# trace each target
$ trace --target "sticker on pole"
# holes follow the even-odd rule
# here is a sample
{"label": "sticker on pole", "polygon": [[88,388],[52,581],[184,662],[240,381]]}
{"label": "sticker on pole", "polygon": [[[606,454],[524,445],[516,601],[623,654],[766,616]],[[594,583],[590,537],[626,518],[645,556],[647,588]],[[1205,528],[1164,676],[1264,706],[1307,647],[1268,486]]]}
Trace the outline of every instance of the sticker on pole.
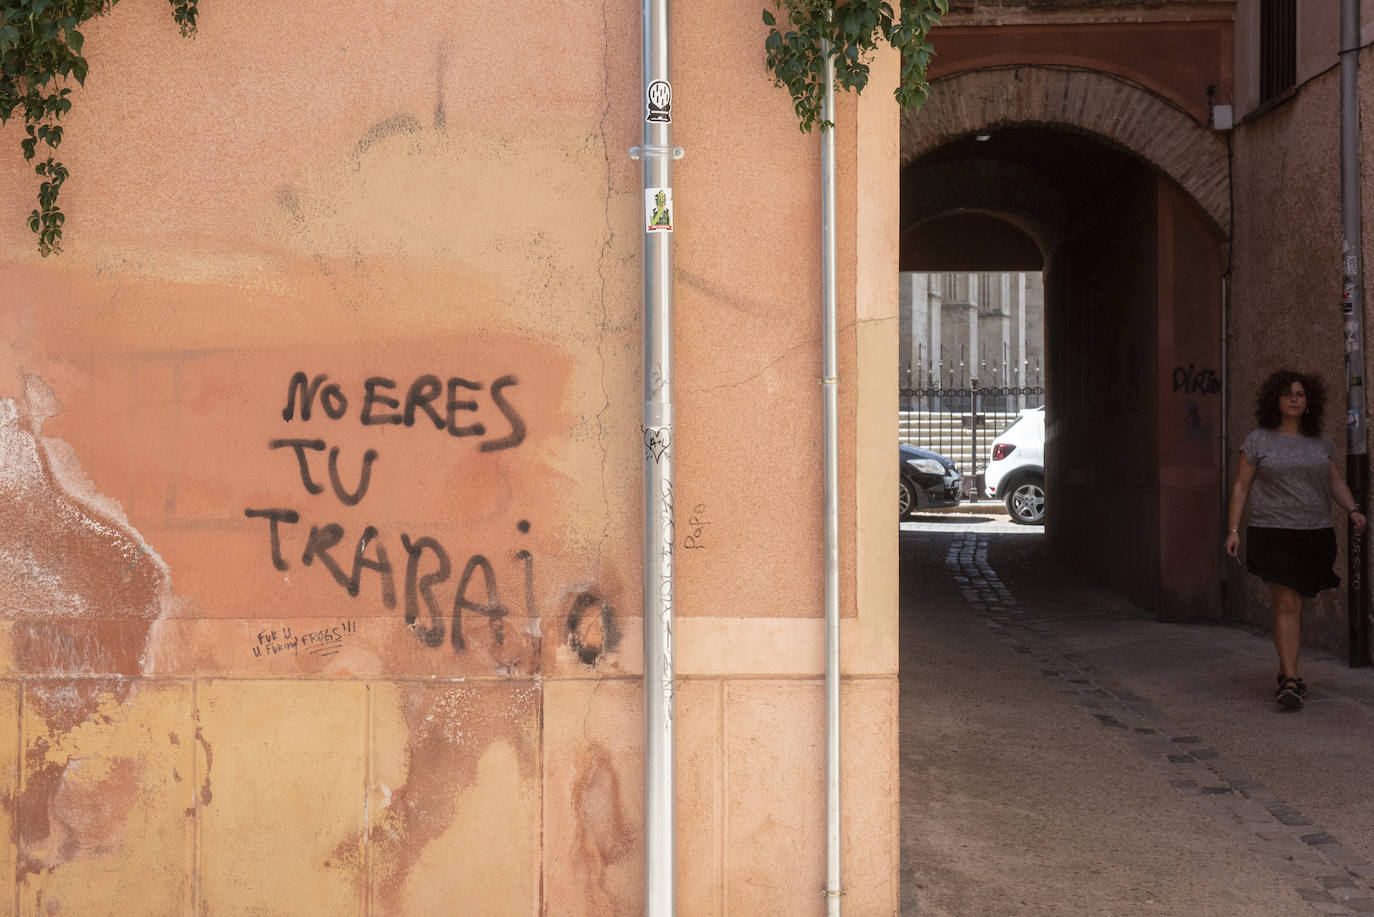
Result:
{"label": "sticker on pole", "polygon": [[657,189],[645,189],[646,227],[646,232],[673,232],[672,204],[672,188],[659,188]]}
{"label": "sticker on pole", "polygon": [[646,92],[646,121],[650,123],[671,123],[671,98],[672,92],[670,83],[664,80],[654,80],[648,86]]}

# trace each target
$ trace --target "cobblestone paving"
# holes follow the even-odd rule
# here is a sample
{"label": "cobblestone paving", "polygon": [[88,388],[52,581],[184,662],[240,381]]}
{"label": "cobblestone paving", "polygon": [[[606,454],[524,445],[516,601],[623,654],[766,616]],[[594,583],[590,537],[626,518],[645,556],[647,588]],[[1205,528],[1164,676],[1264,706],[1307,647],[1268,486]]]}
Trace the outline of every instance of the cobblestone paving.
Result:
{"label": "cobblestone paving", "polygon": [[[1229,835],[1287,881],[1315,913],[1327,915],[1374,915],[1374,867],[1311,819],[1292,808],[1210,746],[1207,737],[1193,734],[1114,679],[1111,673],[1089,665],[1082,656],[1049,636],[1044,626],[1022,608],[988,561],[988,534],[967,532],[951,536],[944,566],[966,603],[1014,653],[1030,657],[1044,678],[1060,683],[1086,715],[1106,729],[1119,734],[1168,786],[1189,799]],[[1358,779],[1372,779],[1367,772]]]}

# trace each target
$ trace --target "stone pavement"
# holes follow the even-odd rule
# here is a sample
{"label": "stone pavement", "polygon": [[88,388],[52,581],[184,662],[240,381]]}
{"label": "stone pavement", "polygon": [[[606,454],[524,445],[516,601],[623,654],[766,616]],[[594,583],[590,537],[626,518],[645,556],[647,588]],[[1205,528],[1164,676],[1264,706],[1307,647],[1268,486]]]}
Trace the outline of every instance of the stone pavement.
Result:
{"label": "stone pavement", "polygon": [[1284,714],[1272,701],[1275,658],[1268,636],[1230,627],[1156,623],[1121,598],[1052,563],[1040,530],[946,517],[905,523],[901,534],[902,620],[901,640],[902,914],[926,917],[987,915],[1374,915],[1374,669],[1350,670],[1342,660],[1305,651],[1301,668],[1311,690],[1303,710]]}

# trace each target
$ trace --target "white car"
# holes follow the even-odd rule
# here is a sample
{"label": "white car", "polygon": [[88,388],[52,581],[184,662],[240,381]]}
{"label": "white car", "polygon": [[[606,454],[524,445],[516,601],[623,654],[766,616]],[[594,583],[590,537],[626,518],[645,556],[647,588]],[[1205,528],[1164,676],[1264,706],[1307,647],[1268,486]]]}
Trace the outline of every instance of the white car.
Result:
{"label": "white car", "polygon": [[1045,420],[1044,407],[1022,410],[1017,420],[994,440],[984,478],[985,492],[991,499],[1002,499],[1013,522],[1028,525],[1043,525],[1045,516],[1045,489],[1044,458]]}

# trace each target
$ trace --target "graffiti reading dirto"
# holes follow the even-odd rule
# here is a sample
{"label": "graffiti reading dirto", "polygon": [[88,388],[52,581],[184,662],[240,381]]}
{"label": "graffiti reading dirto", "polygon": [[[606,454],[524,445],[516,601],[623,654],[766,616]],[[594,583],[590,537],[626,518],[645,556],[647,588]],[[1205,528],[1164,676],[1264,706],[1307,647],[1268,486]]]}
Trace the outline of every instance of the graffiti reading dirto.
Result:
{"label": "graffiti reading dirto", "polygon": [[1179,366],[1174,369],[1172,376],[1173,392],[1183,392],[1189,394],[1200,394],[1205,395],[1218,394],[1222,391],[1221,380],[1215,370],[1209,369],[1198,369],[1191,363],[1186,366]]}
{"label": "graffiti reading dirto", "polygon": [[[399,607],[409,630],[424,647],[439,647],[447,643],[455,653],[468,648],[463,619],[475,617],[487,626],[492,644],[500,648],[508,639],[506,619],[512,613],[502,596],[497,565],[484,553],[454,559],[435,535],[400,531],[393,540],[369,524],[351,542],[343,525],[330,521],[311,522],[304,537],[293,540],[300,555],[286,549],[287,527],[301,525],[303,516],[295,507],[245,507],[245,517],[267,521],[269,557],[274,570],[293,570],[295,556],[302,567],[319,567],[351,597],[358,598],[366,589],[386,610]],[[518,378],[505,374],[489,384],[455,377],[420,376],[401,391],[393,380],[378,376],[367,378],[353,403],[342,385],[323,374],[312,377],[297,371],[288,383],[282,420],[306,422],[320,410],[329,421],[346,421],[352,404],[357,403],[356,420],[362,425],[432,426],[439,434],[459,439],[471,436],[481,454],[516,448],[526,439],[527,427],[512,397]],[[341,449],[321,438],[285,437],[268,440],[268,451],[288,457],[303,490],[314,497],[329,492],[345,507],[363,503],[376,476],[387,471],[386,459],[376,448],[365,449],[355,478],[344,479]],[[602,652],[613,649],[618,635],[610,605],[602,596],[583,590],[574,595],[567,623],[569,644],[582,662],[594,665]],[[523,548],[509,558],[522,580],[525,617],[536,619],[534,555]],[[304,645],[286,628],[261,634],[253,654],[262,657]],[[483,392],[507,427],[493,431],[473,418]],[[457,576],[447,614],[436,590]],[[596,609],[596,636],[590,636],[584,623],[589,609]],[[329,646],[320,655],[331,654],[346,642],[320,639]],[[530,532],[530,521],[521,518],[515,527],[522,535]],[[339,634],[352,634],[357,626],[350,620]],[[394,556],[387,545],[401,548]]]}

